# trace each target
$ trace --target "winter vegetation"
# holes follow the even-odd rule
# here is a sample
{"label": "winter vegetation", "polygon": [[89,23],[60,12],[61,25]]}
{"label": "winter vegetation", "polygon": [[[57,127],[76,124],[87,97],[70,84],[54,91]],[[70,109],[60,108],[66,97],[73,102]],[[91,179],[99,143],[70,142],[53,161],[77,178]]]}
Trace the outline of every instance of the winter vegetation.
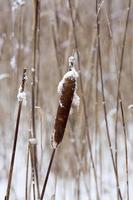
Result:
{"label": "winter vegetation", "polygon": [[0,151],[0,200],[113,200],[133,200],[133,192],[132,188],[133,182],[133,105],[133,69],[132,65],[133,61],[133,7],[132,0],[55,0],[0,0],[0,98],[0,136],[1,140]]}

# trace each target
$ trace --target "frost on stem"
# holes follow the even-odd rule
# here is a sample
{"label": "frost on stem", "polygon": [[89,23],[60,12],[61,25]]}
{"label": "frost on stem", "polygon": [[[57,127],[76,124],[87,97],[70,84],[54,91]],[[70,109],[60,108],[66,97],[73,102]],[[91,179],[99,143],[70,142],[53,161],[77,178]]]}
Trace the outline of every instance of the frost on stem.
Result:
{"label": "frost on stem", "polygon": [[59,83],[58,87],[59,99],[59,104],[55,121],[54,129],[53,134],[51,140],[51,144],[54,149],[60,144],[63,138],[69,114],[72,104],[76,106],[79,106],[79,98],[76,92],[77,88],[77,83],[78,73],[75,69],[74,66],[74,62],[75,62],[74,58],[70,57],[69,60],[69,68],[71,64],[71,66],[70,70],[65,74],[63,78]]}
{"label": "frost on stem", "polygon": [[2,73],[4,74],[0,74],[0,80],[2,80],[8,78],[9,78],[9,74],[7,73]]}
{"label": "frost on stem", "polygon": [[10,61],[10,64],[12,69],[16,69],[16,58],[17,57],[13,56]]}
{"label": "frost on stem", "polygon": [[12,4],[12,11],[18,10],[17,9],[25,4],[25,0],[14,0]]}
{"label": "frost on stem", "polygon": [[24,101],[25,106],[26,104],[26,93],[24,91],[24,85],[25,81],[29,78],[26,76],[26,69],[24,69],[23,76],[22,84],[20,86],[18,91],[17,98],[19,102]]}
{"label": "frost on stem", "polygon": [[29,140],[28,140],[31,145],[37,145],[37,139],[35,138],[29,138]]}
{"label": "frost on stem", "polygon": [[131,109],[133,109],[133,104],[130,104],[128,107],[129,111]]}
{"label": "frost on stem", "polygon": [[17,98],[19,102],[24,100],[26,103],[26,94],[23,90],[22,92],[22,87],[20,85],[18,93]]}

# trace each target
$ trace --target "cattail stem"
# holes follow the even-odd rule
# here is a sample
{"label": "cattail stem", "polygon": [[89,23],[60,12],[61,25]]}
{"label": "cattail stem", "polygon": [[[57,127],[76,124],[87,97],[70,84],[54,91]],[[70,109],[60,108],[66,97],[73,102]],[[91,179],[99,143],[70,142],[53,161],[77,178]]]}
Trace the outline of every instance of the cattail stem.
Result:
{"label": "cattail stem", "polygon": [[74,95],[76,91],[77,87],[77,80],[78,74],[75,69],[74,66],[74,61],[75,61],[74,57],[70,57],[69,60],[69,64],[70,70],[65,74],[63,78],[59,84],[58,88],[58,92],[60,93],[59,103],[57,111],[56,120],[55,118],[54,132],[51,139],[51,144],[53,148],[53,150],[49,164],[46,176],[43,187],[41,195],[41,200],[42,200],[44,195],[48,179],[50,173],[51,167],[55,153],[56,149],[61,142],[63,138],[66,126],[67,123],[70,110]]}
{"label": "cattail stem", "polygon": [[29,154],[30,156],[29,145],[28,147],[27,157],[26,166],[26,174],[25,181],[26,179],[25,184],[25,200],[28,200],[28,183],[29,169]]}
{"label": "cattail stem", "polygon": [[57,149],[53,149],[50,161],[48,167],[45,179],[43,186],[43,188],[41,194],[40,200],[43,200],[44,195],[46,188],[47,183],[49,176],[51,168],[53,161],[56,150]]}
{"label": "cattail stem", "polygon": [[[15,159],[16,150],[18,135],[20,120],[21,113],[23,100],[18,102],[20,103],[19,104],[17,117],[15,131],[13,146],[11,160],[10,164],[9,175],[7,187],[6,193],[5,200],[9,200],[11,187],[11,183],[13,174],[13,171]],[[23,70],[22,82],[21,87],[21,91],[19,92],[24,92],[25,83],[26,79],[26,69]]]}
{"label": "cattail stem", "polygon": [[129,16],[131,8],[131,0],[129,0],[128,3],[127,13],[125,25],[123,40],[122,45],[120,61],[120,67],[118,77],[118,81],[117,98],[117,104],[116,121],[116,131],[117,129],[118,114],[119,108],[119,101],[120,103],[120,107],[122,119],[122,123],[124,132],[124,136],[125,150],[126,167],[126,182],[127,192],[126,190],[127,196],[127,200],[129,200],[129,188],[128,167],[128,157],[127,140],[127,136],[125,126],[124,114],[123,105],[122,101],[120,88],[121,82],[121,76],[123,68],[123,63],[125,50],[125,46],[126,42],[127,32],[129,21]]}
{"label": "cattail stem", "polygon": [[[36,76],[36,70],[38,70],[38,77],[39,79],[39,62],[38,65],[38,69],[37,69],[36,65],[37,61],[37,56],[36,51],[37,53],[37,48],[39,48],[39,44],[36,43],[39,42],[38,33],[39,24],[37,23],[40,23],[39,20],[40,1],[38,0],[33,0],[33,41],[32,64],[33,64],[32,71],[32,84],[31,88],[32,108],[32,117],[31,115],[32,121],[32,127],[33,137],[36,138],[36,120],[35,122],[36,117],[35,106],[36,102],[38,102],[38,95],[36,99],[36,94],[39,95],[39,86],[37,86],[37,90],[38,90],[36,93],[36,80],[35,82]],[[37,147],[35,146],[33,147],[34,167],[34,171],[36,179],[37,194],[38,198],[40,197],[39,182],[38,168],[37,151]]]}
{"label": "cattail stem", "polygon": [[101,82],[102,92],[103,107],[105,120],[107,135],[108,143],[110,151],[113,167],[116,180],[117,185],[117,189],[119,196],[119,197],[121,200],[123,199],[122,197],[121,190],[119,185],[119,181],[116,167],[115,162],[114,156],[113,153],[111,140],[110,135],[108,123],[107,114],[106,102],[104,89],[103,76],[102,63],[101,54],[101,50],[100,33],[100,19],[101,7],[100,9],[99,7],[99,2],[100,1],[96,0],[97,8],[99,8],[99,9],[96,10],[98,10],[97,17],[97,35],[98,45],[97,49],[99,61],[100,75]]}
{"label": "cattail stem", "polygon": [[[96,189],[98,200],[100,200],[99,192],[98,187],[97,176],[94,160],[92,152],[91,140],[90,137],[89,128],[88,117],[85,98],[84,96],[83,83],[83,81],[81,75],[80,76],[80,82],[81,94],[83,105],[85,120],[85,122],[87,129],[86,128],[87,132],[86,136],[87,138],[88,146],[90,154],[90,156],[92,164],[94,176],[96,187]],[[76,29],[75,22],[73,16],[72,5],[71,0],[68,0],[69,10],[70,10],[70,14],[72,25],[73,31],[74,43],[75,47],[74,45],[77,54],[78,68],[80,70],[81,70],[80,65],[80,58],[78,48],[78,42],[76,33]]]}

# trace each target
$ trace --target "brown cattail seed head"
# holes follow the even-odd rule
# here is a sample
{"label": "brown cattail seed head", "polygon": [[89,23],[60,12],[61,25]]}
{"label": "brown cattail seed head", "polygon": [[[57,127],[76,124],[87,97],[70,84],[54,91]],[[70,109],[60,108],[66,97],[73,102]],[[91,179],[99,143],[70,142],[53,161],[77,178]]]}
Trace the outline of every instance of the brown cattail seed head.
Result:
{"label": "brown cattail seed head", "polygon": [[78,74],[74,68],[73,67],[70,71],[65,74],[62,80],[59,84],[58,89],[58,93],[60,94],[59,103],[59,104],[55,121],[54,130],[51,140],[52,147],[55,148],[60,144],[63,138],[65,129],[66,127],[67,122],[70,110],[73,99],[74,94],[77,87],[77,82]]}

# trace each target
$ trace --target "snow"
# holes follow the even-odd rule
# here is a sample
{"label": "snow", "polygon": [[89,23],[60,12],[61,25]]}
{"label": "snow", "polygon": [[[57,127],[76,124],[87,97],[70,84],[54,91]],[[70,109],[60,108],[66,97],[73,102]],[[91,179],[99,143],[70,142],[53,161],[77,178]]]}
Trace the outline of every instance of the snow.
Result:
{"label": "snow", "polygon": [[63,85],[66,79],[71,78],[73,79],[74,77],[76,81],[79,76],[78,72],[76,71],[74,67],[73,68],[72,66],[71,71],[69,71],[64,75],[63,79],[59,82],[58,89],[57,90],[59,95],[63,94],[62,93]]}
{"label": "snow", "polygon": [[133,109],[133,104],[130,104],[128,107],[128,109]]}
{"label": "snow", "polygon": [[59,103],[60,107],[64,107],[60,100],[59,99]]}
{"label": "snow", "polygon": [[16,57],[14,55],[11,59],[10,64],[12,69],[15,69],[16,67]]}
{"label": "snow", "polygon": [[72,103],[72,106],[77,108],[78,110],[80,103],[80,98],[77,94],[75,90]]}
{"label": "snow", "polygon": [[25,102],[26,100],[26,94],[23,90],[22,92],[22,87],[20,86],[18,93],[17,98],[19,102],[24,100]]}
{"label": "snow", "polygon": [[37,144],[37,139],[35,138],[29,138],[29,140],[28,140],[30,144],[35,145]]}
{"label": "snow", "polygon": [[25,0],[14,0],[12,4],[12,11],[18,10],[17,9],[25,4]]}
{"label": "snow", "polygon": [[74,56],[70,56],[69,59],[69,67],[75,66],[75,57]]}
{"label": "snow", "polygon": [[32,68],[31,71],[34,72],[35,72],[35,68]]}
{"label": "snow", "polygon": [[51,138],[51,147],[54,149],[56,149],[58,144],[57,143],[54,138],[55,136],[55,130],[54,130],[52,135]]}
{"label": "snow", "polygon": [[[75,67],[72,67],[71,70],[66,73],[61,81],[59,82],[57,90],[58,94],[61,96],[63,90],[63,86],[65,82],[66,79],[70,78],[75,79],[76,83],[76,85],[73,98],[72,105],[74,107],[75,107],[79,108],[80,100],[80,98],[77,94],[77,79],[79,76],[78,72],[75,70]],[[69,60],[70,61],[72,62],[73,61],[73,57],[70,57]],[[60,106],[63,107],[62,103],[59,101]]]}
{"label": "snow", "polygon": [[0,80],[2,80],[8,78],[9,78],[9,74],[7,73],[2,73],[4,74],[0,74]]}

